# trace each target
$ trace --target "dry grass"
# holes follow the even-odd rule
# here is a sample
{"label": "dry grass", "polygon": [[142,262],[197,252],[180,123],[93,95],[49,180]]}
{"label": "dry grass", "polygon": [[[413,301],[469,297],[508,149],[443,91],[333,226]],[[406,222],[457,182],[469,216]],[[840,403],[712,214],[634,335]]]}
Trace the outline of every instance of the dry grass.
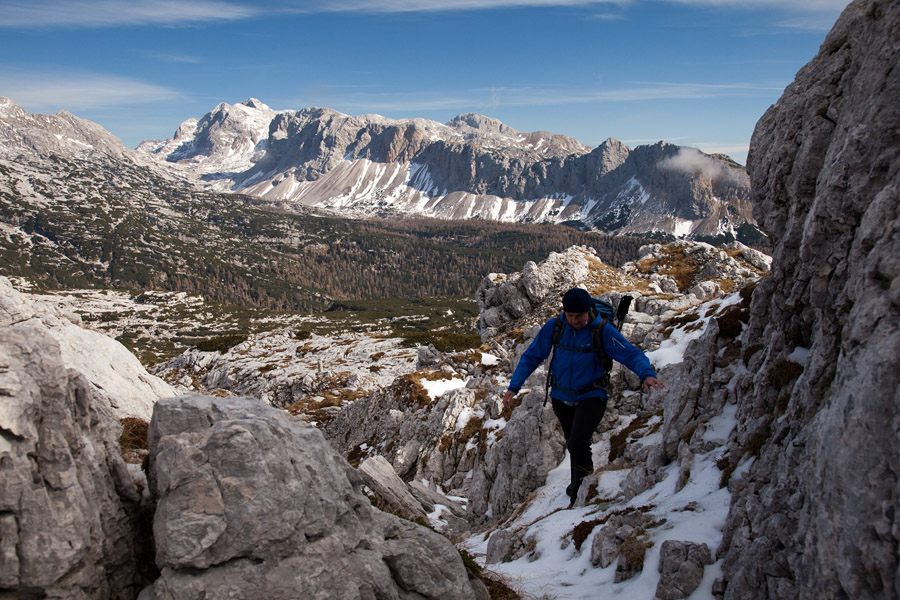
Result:
{"label": "dry grass", "polygon": [[607,462],[611,463],[623,456],[627,445],[628,438],[630,434],[646,426],[652,417],[652,413],[638,416],[634,419],[624,428],[610,437],[610,449]]}
{"label": "dry grass", "polygon": [[588,289],[592,296],[598,297],[607,292],[616,291],[635,290],[647,295],[651,293],[649,283],[646,279],[630,276],[613,267],[598,260],[590,260],[590,276]]}
{"label": "dry grass", "polygon": [[580,551],[583,544],[596,526],[604,523],[607,519],[594,519],[592,520],[582,522],[575,526],[571,534],[576,551]]}
{"label": "dry grass", "polygon": [[422,384],[422,380],[437,380],[450,377],[449,375],[438,372],[441,377],[437,377],[434,372],[425,373],[419,372],[415,372],[404,375],[397,379],[391,387],[397,398],[406,400],[407,404],[420,408],[424,408],[430,404],[431,399],[427,391]]}
{"label": "dry grass", "polygon": [[671,245],[667,245],[662,248],[662,256],[654,257],[649,257],[637,263],[638,271],[646,274],[657,273],[661,275],[671,277],[676,283],[680,291],[684,292],[694,285],[699,267],[693,259],[685,255],[683,248]]}
{"label": "dry grass", "polygon": [[624,540],[621,547],[621,553],[625,556],[626,562],[629,568],[634,571],[641,571],[643,568],[646,550],[653,546],[653,543],[647,535],[643,528],[639,528],[635,533]]}
{"label": "dry grass", "polygon": [[121,418],[123,430],[119,438],[119,443],[123,459],[130,464],[141,464],[145,457],[149,452],[147,435],[149,426],[147,422],[141,419],[132,417]]}
{"label": "dry grass", "polygon": [[490,595],[491,600],[521,600],[525,597],[511,587],[504,581],[502,577],[495,573],[483,571],[480,578],[487,588]]}

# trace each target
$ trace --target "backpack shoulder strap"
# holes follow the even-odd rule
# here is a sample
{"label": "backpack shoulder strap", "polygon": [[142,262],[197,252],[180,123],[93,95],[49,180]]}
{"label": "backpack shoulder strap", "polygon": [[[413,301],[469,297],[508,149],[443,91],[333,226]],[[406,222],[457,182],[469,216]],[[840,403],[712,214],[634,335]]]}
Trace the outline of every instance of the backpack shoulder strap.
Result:
{"label": "backpack shoulder strap", "polygon": [[555,356],[556,349],[559,345],[565,325],[562,316],[556,318],[556,320],[552,334],[552,345],[549,363],[548,362],[545,392],[544,406],[546,405],[552,383],[552,367]]}
{"label": "backpack shoulder strap", "polygon": [[608,323],[608,319],[605,317],[601,320],[600,324],[594,327],[592,334],[592,346],[594,351],[597,355],[608,374],[612,366],[612,361],[606,352],[603,342],[603,332]]}

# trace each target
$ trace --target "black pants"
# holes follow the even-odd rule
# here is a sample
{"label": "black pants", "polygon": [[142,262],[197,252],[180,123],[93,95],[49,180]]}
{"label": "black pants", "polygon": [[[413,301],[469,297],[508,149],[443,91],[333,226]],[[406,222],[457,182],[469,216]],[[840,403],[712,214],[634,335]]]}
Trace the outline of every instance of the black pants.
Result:
{"label": "black pants", "polygon": [[593,465],[591,453],[591,439],[605,412],[607,400],[603,398],[590,398],[580,402],[574,406],[570,406],[556,399],[552,399],[553,410],[563,430],[565,436],[567,449],[570,455],[571,469],[571,483],[566,490],[571,500],[575,500],[581,482],[585,477],[593,472]]}

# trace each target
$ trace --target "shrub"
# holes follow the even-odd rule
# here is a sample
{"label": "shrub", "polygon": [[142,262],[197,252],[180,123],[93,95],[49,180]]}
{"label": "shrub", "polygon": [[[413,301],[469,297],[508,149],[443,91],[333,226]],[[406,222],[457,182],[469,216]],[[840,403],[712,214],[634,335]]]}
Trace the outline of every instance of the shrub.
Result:
{"label": "shrub", "polygon": [[458,352],[479,347],[482,344],[480,335],[476,334],[466,334],[443,331],[431,331],[421,332],[401,333],[404,339],[403,346],[410,347],[432,345],[439,351],[444,352]]}
{"label": "shrub", "polygon": [[771,372],[771,377],[772,383],[775,387],[780,388],[788,386],[802,374],[803,370],[803,366],[787,359],[779,359],[773,366]]}
{"label": "shrub", "polygon": [[739,336],[743,329],[743,323],[747,322],[748,316],[747,311],[739,306],[735,306],[720,316],[716,318],[720,331],[720,336],[727,338],[735,338]]}
{"label": "shrub", "polygon": [[763,348],[763,344],[753,344],[746,348],[743,354],[743,361],[745,366],[749,366],[749,362],[755,354]]}
{"label": "shrub", "polygon": [[211,352],[216,351],[223,354],[238,344],[242,343],[248,339],[248,335],[244,334],[235,334],[231,335],[221,336],[199,341],[196,345],[197,349],[204,352]]}

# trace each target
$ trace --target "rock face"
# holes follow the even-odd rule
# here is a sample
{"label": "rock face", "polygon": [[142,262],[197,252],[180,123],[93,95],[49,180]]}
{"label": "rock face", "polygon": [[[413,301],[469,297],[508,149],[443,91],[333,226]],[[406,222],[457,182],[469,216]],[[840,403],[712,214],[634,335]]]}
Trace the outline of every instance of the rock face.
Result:
{"label": "rock face", "polygon": [[748,366],[750,373],[738,381],[740,427],[730,443],[735,453],[755,451],[759,456],[741,480],[732,482],[733,499],[724,542],[717,555],[724,560],[724,598],[894,598],[900,596],[897,546],[900,541],[897,458],[900,454],[900,371],[895,364],[900,353],[900,231],[897,226],[900,189],[900,50],[897,33],[900,22],[900,4],[891,1],[859,0],[849,4],[818,52],[756,126],[750,149],[749,168],[754,190],[755,214],[776,245],[772,275],[759,286],[753,297],[748,339],[758,344]]}
{"label": "rock face", "polygon": [[96,396],[90,383],[75,371],[66,368],[58,342],[44,330],[25,322],[0,327],[0,510],[0,596],[7,598],[55,598],[79,600],[134,598],[142,585],[138,570],[141,559],[149,560],[136,545],[138,490],[120,454],[117,439],[121,428],[107,405]]}
{"label": "rock face", "polygon": [[476,598],[458,552],[445,538],[415,524],[379,511],[356,488],[362,484],[355,471],[332,450],[319,431],[254,399],[222,399],[194,395],[161,401],[156,408],[149,435],[151,454],[151,483],[158,502],[153,528],[161,576],[140,598],[255,597],[264,589],[266,598]]}

